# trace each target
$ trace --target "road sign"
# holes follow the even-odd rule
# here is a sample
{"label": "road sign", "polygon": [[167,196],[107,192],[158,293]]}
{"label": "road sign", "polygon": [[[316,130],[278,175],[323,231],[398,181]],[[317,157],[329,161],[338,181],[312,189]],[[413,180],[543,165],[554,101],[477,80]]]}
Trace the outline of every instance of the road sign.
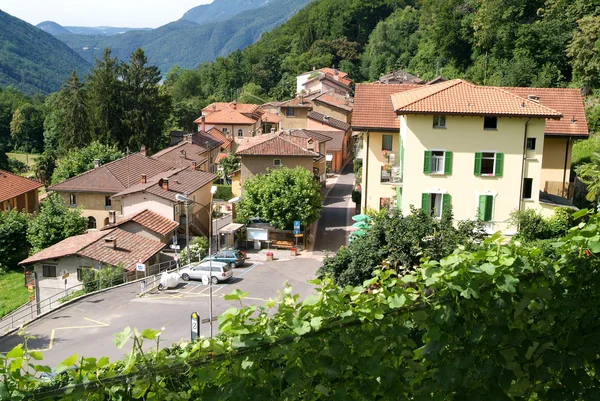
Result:
{"label": "road sign", "polygon": [[136,271],[145,272],[146,268],[145,264],[141,263],[137,263],[136,266]]}
{"label": "road sign", "polygon": [[199,336],[200,332],[200,318],[197,312],[193,312],[191,315],[191,339],[193,340]]}
{"label": "road sign", "polygon": [[69,273],[67,273],[63,275],[62,278],[64,280],[65,280],[69,277]]}
{"label": "road sign", "polygon": [[28,292],[32,293],[33,291],[33,286],[34,285],[30,284],[26,287],[28,288]]}
{"label": "road sign", "polygon": [[175,245],[173,246],[177,245],[178,241],[178,239],[176,235],[174,237],[173,235],[172,241],[172,245]]}
{"label": "road sign", "polygon": [[180,246],[178,245],[171,244],[169,247],[171,248],[169,249],[180,250]]}
{"label": "road sign", "polygon": [[300,234],[301,230],[301,222],[299,221],[294,221],[294,235]]}

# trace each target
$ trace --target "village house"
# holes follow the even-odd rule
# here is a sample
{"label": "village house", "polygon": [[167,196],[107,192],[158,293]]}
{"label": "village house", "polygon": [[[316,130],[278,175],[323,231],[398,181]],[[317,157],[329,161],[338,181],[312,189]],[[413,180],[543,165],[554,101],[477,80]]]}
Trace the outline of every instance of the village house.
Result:
{"label": "village house", "polygon": [[352,126],[360,134],[364,150],[361,188],[362,192],[361,207],[365,209],[400,208],[404,214],[410,213],[411,206],[420,207],[438,217],[451,204],[455,220],[466,220],[478,217],[485,222],[489,231],[501,230],[506,233],[515,233],[508,221],[513,211],[532,208],[550,216],[557,204],[569,205],[569,201],[543,191],[552,187],[568,185],[568,171],[570,167],[570,150],[573,139],[588,137],[581,93],[576,89],[508,88],[478,86],[462,80],[453,80],[427,86],[404,84],[399,85],[357,84]]}
{"label": "village house", "polygon": [[340,173],[344,163],[350,158],[353,148],[352,143],[352,130],[350,124],[315,111],[312,111],[307,114],[308,120],[308,130],[317,130],[332,138],[332,141],[328,143],[327,148],[326,159],[327,165],[330,171],[336,173]]}
{"label": "village house", "polygon": [[296,93],[311,93],[316,92],[323,93],[330,90],[343,95],[351,91],[350,86],[352,82],[347,73],[333,68],[322,68],[300,74],[296,78]]}
{"label": "village house", "polygon": [[109,218],[109,225],[102,228],[101,230],[109,230],[117,227],[130,233],[139,235],[166,244],[171,243],[173,238],[177,233],[177,229],[181,226],[178,222],[164,217],[159,214],[148,209],[145,209],[136,213],[121,217],[112,214]]}
{"label": "village house", "polygon": [[70,237],[23,260],[19,264],[36,274],[39,292],[39,299],[47,299],[53,296],[52,305],[56,306],[60,297],[64,296],[64,290],[81,284],[84,269],[101,269],[114,266],[119,266],[130,272],[135,278],[135,267],[138,262],[152,265],[160,262],[160,253],[165,244],[146,237],[118,228],[112,228],[107,230],[90,232],[86,234]]}
{"label": "village house", "polygon": [[45,186],[38,181],[33,180],[19,176],[0,169],[0,210],[5,211],[16,210],[31,213],[37,210],[39,205],[38,200],[38,189]]}
{"label": "village house", "polygon": [[191,166],[195,163],[197,169],[203,171],[216,172],[216,160],[224,145],[227,146],[228,140],[222,140],[213,135],[203,131],[199,132],[172,131],[170,134],[170,147],[163,150],[153,155],[152,158],[172,163],[174,167],[180,167]]}

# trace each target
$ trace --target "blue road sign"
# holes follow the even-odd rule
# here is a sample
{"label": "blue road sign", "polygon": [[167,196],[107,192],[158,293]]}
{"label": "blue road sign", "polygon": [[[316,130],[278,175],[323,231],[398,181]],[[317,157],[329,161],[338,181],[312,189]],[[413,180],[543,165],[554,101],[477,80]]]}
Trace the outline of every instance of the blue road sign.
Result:
{"label": "blue road sign", "polygon": [[294,221],[294,235],[300,234],[301,230],[301,222],[299,221]]}

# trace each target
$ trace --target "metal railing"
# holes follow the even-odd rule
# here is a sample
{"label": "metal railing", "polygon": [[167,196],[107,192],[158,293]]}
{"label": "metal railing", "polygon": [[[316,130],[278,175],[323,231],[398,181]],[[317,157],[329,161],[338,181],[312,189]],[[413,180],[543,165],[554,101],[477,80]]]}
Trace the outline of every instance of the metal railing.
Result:
{"label": "metal railing", "polygon": [[[165,271],[171,270],[177,267],[177,262],[172,260],[146,267],[146,271],[144,274],[134,271],[124,271],[122,280],[113,280],[112,275],[108,283],[98,280],[83,282],[54,294],[47,298],[27,303],[0,319],[0,337],[9,331],[22,326],[30,322],[34,319],[50,312],[66,302],[71,300],[67,298],[80,291],[85,291],[76,296],[89,295],[122,284],[150,278],[154,276],[154,281],[157,275]],[[85,286],[97,289],[87,292]]]}
{"label": "metal railing", "polygon": [[402,171],[400,166],[391,166],[387,165],[381,167],[381,171],[380,180],[381,183],[398,184],[402,183]]}

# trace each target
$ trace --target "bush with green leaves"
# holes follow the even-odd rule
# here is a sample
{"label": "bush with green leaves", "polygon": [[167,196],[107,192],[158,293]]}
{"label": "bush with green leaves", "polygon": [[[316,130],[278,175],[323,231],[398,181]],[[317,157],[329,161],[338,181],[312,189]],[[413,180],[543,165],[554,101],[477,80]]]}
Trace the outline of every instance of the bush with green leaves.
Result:
{"label": "bush with green leaves", "polygon": [[[195,237],[190,243],[190,262],[198,262],[208,255],[208,237]],[[187,263],[187,249],[185,246],[180,253],[180,259],[183,264]]]}
{"label": "bush with green leaves", "polygon": [[88,293],[111,287],[117,285],[122,284],[126,282],[127,274],[126,270],[121,266],[113,267],[115,266],[109,266],[98,269],[94,268],[87,268],[82,270],[82,280],[85,293]]}
{"label": "bush with green leaves", "polygon": [[528,241],[543,240],[561,237],[565,235],[569,229],[573,226],[574,222],[572,217],[574,210],[569,208],[557,207],[554,211],[553,217],[545,217],[535,210],[531,209],[516,211],[511,214],[511,223],[518,228],[518,233],[515,238],[521,240]]}
{"label": "bush with green leaves", "polygon": [[105,164],[120,158],[125,155],[118,150],[116,146],[108,146],[96,141],[91,143],[87,146],[81,149],[73,149],[61,160],[53,171],[51,182],[56,184],[94,168],[94,160],[99,159],[101,164]]}
{"label": "bush with green leaves", "polygon": [[230,185],[224,185],[216,184],[217,190],[213,197],[215,198],[213,199],[218,199],[227,201],[233,198],[232,190],[232,186]]}
{"label": "bush with green leaves", "polygon": [[[8,399],[92,400],[249,400],[482,400],[596,400],[600,387],[597,369],[600,362],[600,274],[600,215],[589,215],[590,221],[577,227],[553,245],[559,257],[547,258],[538,248],[503,242],[499,234],[486,238],[483,249],[469,251],[461,247],[439,261],[425,257],[414,271],[400,276],[384,266],[359,286],[338,287],[331,279],[314,280],[315,293],[301,301],[289,286],[263,306],[245,303],[248,294],[237,289],[223,298],[235,303],[219,317],[219,333],[215,338],[184,342],[160,349],[161,330],[126,328],[114,337],[119,349],[132,342],[132,351],[120,362],[74,355],[57,365],[58,378],[47,383],[36,376],[51,369],[40,364],[42,353],[28,349],[27,340],[9,351],[0,365],[0,393]],[[575,214],[575,220],[588,212]]]}
{"label": "bush with green leaves", "polygon": [[0,213],[0,274],[4,271],[13,270],[17,270],[19,262],[27,258],[28,254],[29,242],[27,238],[28,217],[26,213],[15,210]]}

